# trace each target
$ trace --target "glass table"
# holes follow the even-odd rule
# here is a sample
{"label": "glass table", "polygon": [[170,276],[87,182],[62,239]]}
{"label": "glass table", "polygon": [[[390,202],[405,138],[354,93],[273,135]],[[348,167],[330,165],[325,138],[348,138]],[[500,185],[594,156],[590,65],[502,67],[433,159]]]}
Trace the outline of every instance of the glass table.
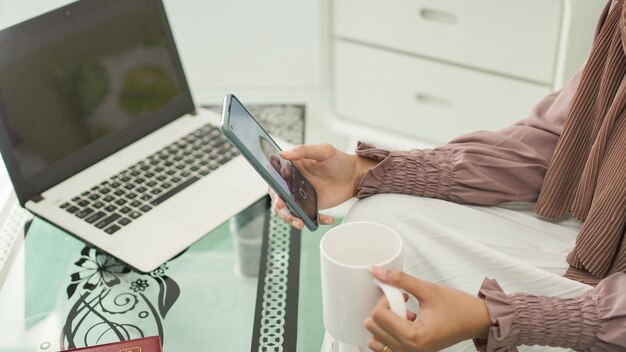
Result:
{"label": "glass table", "polygon": [[[153,335],[161,335],[164,351],[319,351],[323,338],[319,265],[319,242],[322,230],[314,232],[294,230],[281,222],[271,211],[268,199],[264,198],[203,238],[176,257],[149,273],[136,272],[115,259],[40,219],[32,221],[0,293],[0,351],[54,351]],[[137,255],[141,255],[141,248],[137,248]]]}
{"label": "glass table", "polygon": [[[295,230],[284,224],[270,211],[267,199],[262,199],[201,239],[178,256],[150,273],[136,272],[109,256],[90,247],[80,240],[39,219],[33,220],[11,257],[11,266],[1,272],[0,279],[6,274],[4,285],[0,284],[0,352],[46,352],[154,335],[161,335],[164,351],[320,351],[324,335],[322,319],[319,262],[319,241],[324,228],[315,232]],[[269,132],[293,144],[300,144],[304,138],[305,105],[270,104],[249,106],[250,110]],[[219,112],[222,106],[204,106]],[[141,255],[141,248],[137,248],[137,255]]]}

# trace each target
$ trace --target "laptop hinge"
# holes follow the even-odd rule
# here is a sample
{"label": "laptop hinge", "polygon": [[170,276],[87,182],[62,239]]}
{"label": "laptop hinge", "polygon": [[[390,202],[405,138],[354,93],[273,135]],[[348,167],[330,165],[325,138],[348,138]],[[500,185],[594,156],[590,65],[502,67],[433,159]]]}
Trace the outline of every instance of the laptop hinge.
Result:
{"label": "laptop hinge", "polygon": [[38,203],[44,199],[45,198],[41,196],[41,194],[40,194],[38,195],[37,195],[31,198],[30,200],[34,202],[34,203]]}

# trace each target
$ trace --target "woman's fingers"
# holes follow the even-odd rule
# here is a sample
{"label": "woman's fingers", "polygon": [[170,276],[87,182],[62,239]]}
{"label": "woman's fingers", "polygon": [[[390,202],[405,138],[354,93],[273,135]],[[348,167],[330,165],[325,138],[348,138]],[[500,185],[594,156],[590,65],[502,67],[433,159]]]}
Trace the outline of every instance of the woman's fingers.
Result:
{"label": "woman's fingers", "polygon": [[335,148],[329,144],[317,144],[315,145],[300,145],[290,150],[282,151],[279,153],[282,158],[289,160],[293,160],[310,159],[318,161],[323,161],[331,157],[335,153]]}
{"label": "woman's fingers", "polygon": [[281,220],[297,228],[301,229],[304,225],[302,220],[291,213],[291,212],[285,204],[283,200],[279,198],[274,204],[274,210]]}
{"label": "woman's fingers", "polygon": [[372,267],[370,270],[375,278],[376,278],[382,282],[404,290],[416,297],[420,301],[427,300],[432,296],[433,284],[429,282],[422,280],[399,271],[391,270],[379,267]]}
{"label": "woman's fingers", "polygon": [[383,352],[385,346],[384,344],[373,337],[368,341],[368,346],[372,351],[377,352]]}
{"label": "woman's fingers", "polygon": [[[279,217],[281,220],[297,228],[301,229],[304,227],[304,223],[301,219],[297,217],[291,212],[282,198],[272,189],[268,187],[268,194],[271,198],[274,211]],[[329,215],[319,214],[319,221],[321,224],[328,225],[335,223],[335,218]]]}
{"label": "woman's fingers", "polygon": [[320,223],[322,224],[329,225],[334,223],[335,222],[335,218],[331,216],[322,214],[320,214]]}
{"label": "woman's fingers", "polygon": [[[403,319],[399,317],[389,309],[389,303],[385,296],[382,296],[378,301],[371,315],[366,322],[369,320],[373,326],[378,327],[379,331],[383,331],[396,340],[390,340],[385,338],[383,333],[377,332],[381,335],[374,335],[377,337],[383,337],[381,341],[385,342],[394,343],[400,339],[404,338],[405,333],[411,329],[411,326],[409,322],[415,320],[415,313],[407,310],[407,317],[409,321]],[[370,330],[366,325],[367,329],[374,334],[374,331]]]}
{"label": "woman's fingers", "polygon": [[[268,192],[272,200],[274,211],[279,218],[286,223],[290,225],[299,229],[302,229],[304,225],[303,221],[299,218],[293,215],[285,203],[281,198],[277,196],[274,191],[270,189]],[[274,193],[273,197],[271,193]]]}
{"label": "woman's fingers", "polygon": [[279,198],[280,200],[280,198],[276,192],[270,187],[268,187],[268,191],[267,192],[271,199],[272,203],[276,203]]}
{"label": "woman's fingers", "polygon": [[406,316],[408,320],[413,321],[415,321],[417,318],[417,314],[415,312],[408,310],[407,311]]}
{"label": "woman's fingers", "polygon": [[394,345],[396,348],[401,345],[400,341],[392,334],[386,329],[385,329],[377,323],[372,315],[365,320],[364,324],[366,328],[373,336],[376,340],[381,342],[385,345],[387,345],[393,349]]}

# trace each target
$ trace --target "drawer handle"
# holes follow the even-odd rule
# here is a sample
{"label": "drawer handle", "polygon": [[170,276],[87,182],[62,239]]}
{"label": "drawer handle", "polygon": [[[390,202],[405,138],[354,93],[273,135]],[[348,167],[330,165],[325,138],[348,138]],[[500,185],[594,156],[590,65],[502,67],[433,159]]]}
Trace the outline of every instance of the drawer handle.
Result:
{"label": "drawer handle", "polygon": [[426,105],[434,107],[443,108],[447,109],[452,107],[453,105],[452,101],[448,100],[448,99],[435,96],[421,93],[417,93],[415,97],[417,102],[423,105]]}
{"label": "drawer handle", "polygon": [[436,10],[424,8],[419,11],[419,16],[425,20],[432,21],[449,24],[456,24],[458,21],[458,17],[454,13]]}

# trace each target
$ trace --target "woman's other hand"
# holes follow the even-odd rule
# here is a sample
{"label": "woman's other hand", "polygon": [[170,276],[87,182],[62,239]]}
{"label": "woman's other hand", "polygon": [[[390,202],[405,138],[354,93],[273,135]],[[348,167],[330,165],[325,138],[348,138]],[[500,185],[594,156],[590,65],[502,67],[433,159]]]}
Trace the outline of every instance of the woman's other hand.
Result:
{"label": "woman's other hand", "polygon": [[390,310],[388,302],[384,296],[379,300],[370,317],[364,322],[365,326],[373,335],[369,342],[369,346],[373,351],[382,352],[385,346],[395,352],[437,351],[467,339],[480,338],[486,338],[491,324],[489,313],[485,302],[479,298],[449,287],[421,280],[401,272],[375,268],[371,272],[380,281],[404,290],[417,298],[420,306],[419,320],[413,321],[401,318]]}
{"label": "woman's other hand", "polygon": [[[300,145],[291,150],[279,152],[281,157],[292,162],[312,184],[318,193],[318,209],[327,209],[338,205],[355,196],[359,184],[362,178],[369,169],[376,165],[375,161],[340,151],[329,144],[319,144],[315,145]],[[276,214],[284,221],[299,229],[305,225],[302,220],[289,212],[284,201],[270,188],[269,193],[273,201]],[[320,224],[332,224],[335,219],[331,216],[320,214]]]}

